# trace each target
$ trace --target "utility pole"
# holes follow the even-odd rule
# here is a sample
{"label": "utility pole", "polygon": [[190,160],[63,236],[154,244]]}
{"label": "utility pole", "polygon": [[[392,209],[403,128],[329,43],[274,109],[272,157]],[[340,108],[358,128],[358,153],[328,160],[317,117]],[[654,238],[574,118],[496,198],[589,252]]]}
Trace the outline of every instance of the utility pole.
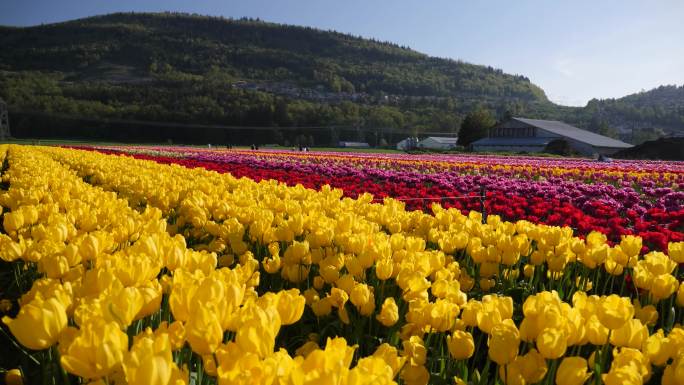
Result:
{"label": "utility pole", "polygon": [[4,100],[0,98],[0,140],[4,141],[5,140],[9,140],[11,136],[10,132],[7,105]]}

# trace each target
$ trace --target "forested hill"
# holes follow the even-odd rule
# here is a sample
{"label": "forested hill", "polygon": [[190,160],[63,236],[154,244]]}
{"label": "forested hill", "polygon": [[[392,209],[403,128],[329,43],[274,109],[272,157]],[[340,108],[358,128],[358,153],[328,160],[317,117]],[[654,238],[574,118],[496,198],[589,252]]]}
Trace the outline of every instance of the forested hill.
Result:
{"label": "forested hill", "polygon": [[3,72],[1,94],[16,109],[35,109],[91,116],[110,116],[140,119],[243,125],[342,125],[419,127],[452,130],[457,128],[461,117],[478,102],[497,110],[549,104],[543,92],[525,77],[509,75],[495,69],[452,60],[435,58],[392,44],[309,28],[274,24],[251,20],[237,20],[177,14],[113,14],[61,23],[27,28],[3,28],[0,32],[0,68]]}
{"label": "forested hill", "polygon": [[653,127],[676,132],[684,133],[684,86],[668,85],[630,95],[617,99],[591,100],[581,112],[586,116],[601,116],[615,127],[625,127],[646,128]]}
{"label": "forested hill", "polygon": [[[466,114],[479,106],[488,108],[500,118],[507,113],[531,117],[562,119],[594,128],[617,121],[607,100],[596,110],[561,107],[549,102],[543,91],[523,76],[506,74],[495,68],[428,56],[405,47],[334,32],[244,19],[239,20],[171,13],[157,14],[123,13],[26,28],[0,27],[0,96],[8,102],[14,115],[22,118],[14,131],[37,124],[30,119],[37,112],[71,117],[261,127],[348,126],[362,129],[391,128],[421,132],[432,131],[455,132]],[[52,124],[59,120],[52,116],[48,122]]]}

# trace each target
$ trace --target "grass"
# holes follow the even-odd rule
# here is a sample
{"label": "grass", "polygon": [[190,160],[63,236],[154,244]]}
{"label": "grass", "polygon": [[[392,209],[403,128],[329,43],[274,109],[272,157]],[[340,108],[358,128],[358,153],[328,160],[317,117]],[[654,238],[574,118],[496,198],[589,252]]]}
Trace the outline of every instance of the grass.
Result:
{"label": "grass", "polygon": [[[0,141],[0,144],[5,143],[31,145],[46,145],[50,146],[67,145],[112,146],[177,146],[203,148],[207,148],[207,145],[192,145],[161,143],[130,143],[103,141],[92,141],[76,139],[12,139],[7,141]],[[475,152],[453,151],[417,151],[413,154],[434,154],[457,155],[472,155],[513,156],[563,158],[587,158],[579,156],[562,156],[553,154],[541,153],[528,153],[524,154],[511,152]],[[405,153],[404,151],[388,148],[350,148],[328,147],[311,147],[310,152],[339,152],[362,153],[377,153],[396,154]],[[273,145],[266,145],[259,148],[266,149],[291,150],[291,147]],[[249,146],[234,146],[235,149],[249,149]],[[218,149],[225,148],[223,145],[211,146]]]}
{"label": "grass", "polygon": [[[207,145],[198,145],[170,144],[166,142],[160,143],[129,143],[105,141],[93,141],[74,139],[10,139],[12,140],[0,141],[0,144],[8,143],[11,144],[36,145],[79,145],[102,146],[175,146],[207,148]],[[395,149],[379,148],[348,148],[326,147],[312,147],[309,151],[316,152],[324,152],[328,151],[345,152],[385,153],[400,153],[404,152]],[[261,149],[274,149],[287,150],[291,149],[290,147],[276,146],[262,146]],[[249,149],[249,146],[234,146],[235,149]],[[222,145],[212,145],[212,148],[222,149],[226,147]]]}

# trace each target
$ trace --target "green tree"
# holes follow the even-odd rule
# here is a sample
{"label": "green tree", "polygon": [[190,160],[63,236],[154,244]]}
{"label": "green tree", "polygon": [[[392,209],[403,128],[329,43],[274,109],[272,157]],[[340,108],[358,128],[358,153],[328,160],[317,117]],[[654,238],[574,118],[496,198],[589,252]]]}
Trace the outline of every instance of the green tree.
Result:
{"label": "green tree", "polygon": [[496,124],[496,121],[491,111],[485,108],[477,108],[477,109],[469,113],[462,122],[458,138],[458,145],[467,146],[479,139],[486,137],[490,128]]}
{"label": "green tree", "polygon": [[617,130],[613,127],[611,127],[604,121],[602,121],[599,125],[597,131],[598,134],[609,137],[614,138],[618,138],[619,134]]}

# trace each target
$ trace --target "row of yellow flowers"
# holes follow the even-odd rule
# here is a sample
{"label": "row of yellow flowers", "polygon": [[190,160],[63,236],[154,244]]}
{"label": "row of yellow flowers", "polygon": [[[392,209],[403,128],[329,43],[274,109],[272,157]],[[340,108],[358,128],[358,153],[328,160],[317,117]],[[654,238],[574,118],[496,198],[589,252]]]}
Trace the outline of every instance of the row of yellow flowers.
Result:
{"label": "row of yellow flowers", "polygon": [[612,247],[600,233],[591,233],[585,240],[573,236],[572,230],[523,222],[511,223],[490,215],[485,224],[476,212],[466,215],[434,205],[432,213],[407,212],[401,203],[390,199],[375,205],[367,194],[354,201],[329,188],[316,191],[264,181],[260,183],[223,174],[77,150],[12,146],[0,150],[8,165],[1,179],[10,187],[0,193],[4,230],[0,237],[0,258],[15,271],[16,284],[27,289],[18,300],[18,315],[2,319],[27,354],[42,364],[42,373],[23,373],[66,383],[86,382],[143,384],[196,383],[330,384],[395,383],[536,383],[581,384],[588,380],[609,383],[639,383],[660,377],[665,384],[684,380],[684,330],[679,327],[683,315],[684,287],[679,285],[678,264],[684,261],[683,243],[670,244],[668,254],[653,252],[640,256],[641,239],[628,236]]}

